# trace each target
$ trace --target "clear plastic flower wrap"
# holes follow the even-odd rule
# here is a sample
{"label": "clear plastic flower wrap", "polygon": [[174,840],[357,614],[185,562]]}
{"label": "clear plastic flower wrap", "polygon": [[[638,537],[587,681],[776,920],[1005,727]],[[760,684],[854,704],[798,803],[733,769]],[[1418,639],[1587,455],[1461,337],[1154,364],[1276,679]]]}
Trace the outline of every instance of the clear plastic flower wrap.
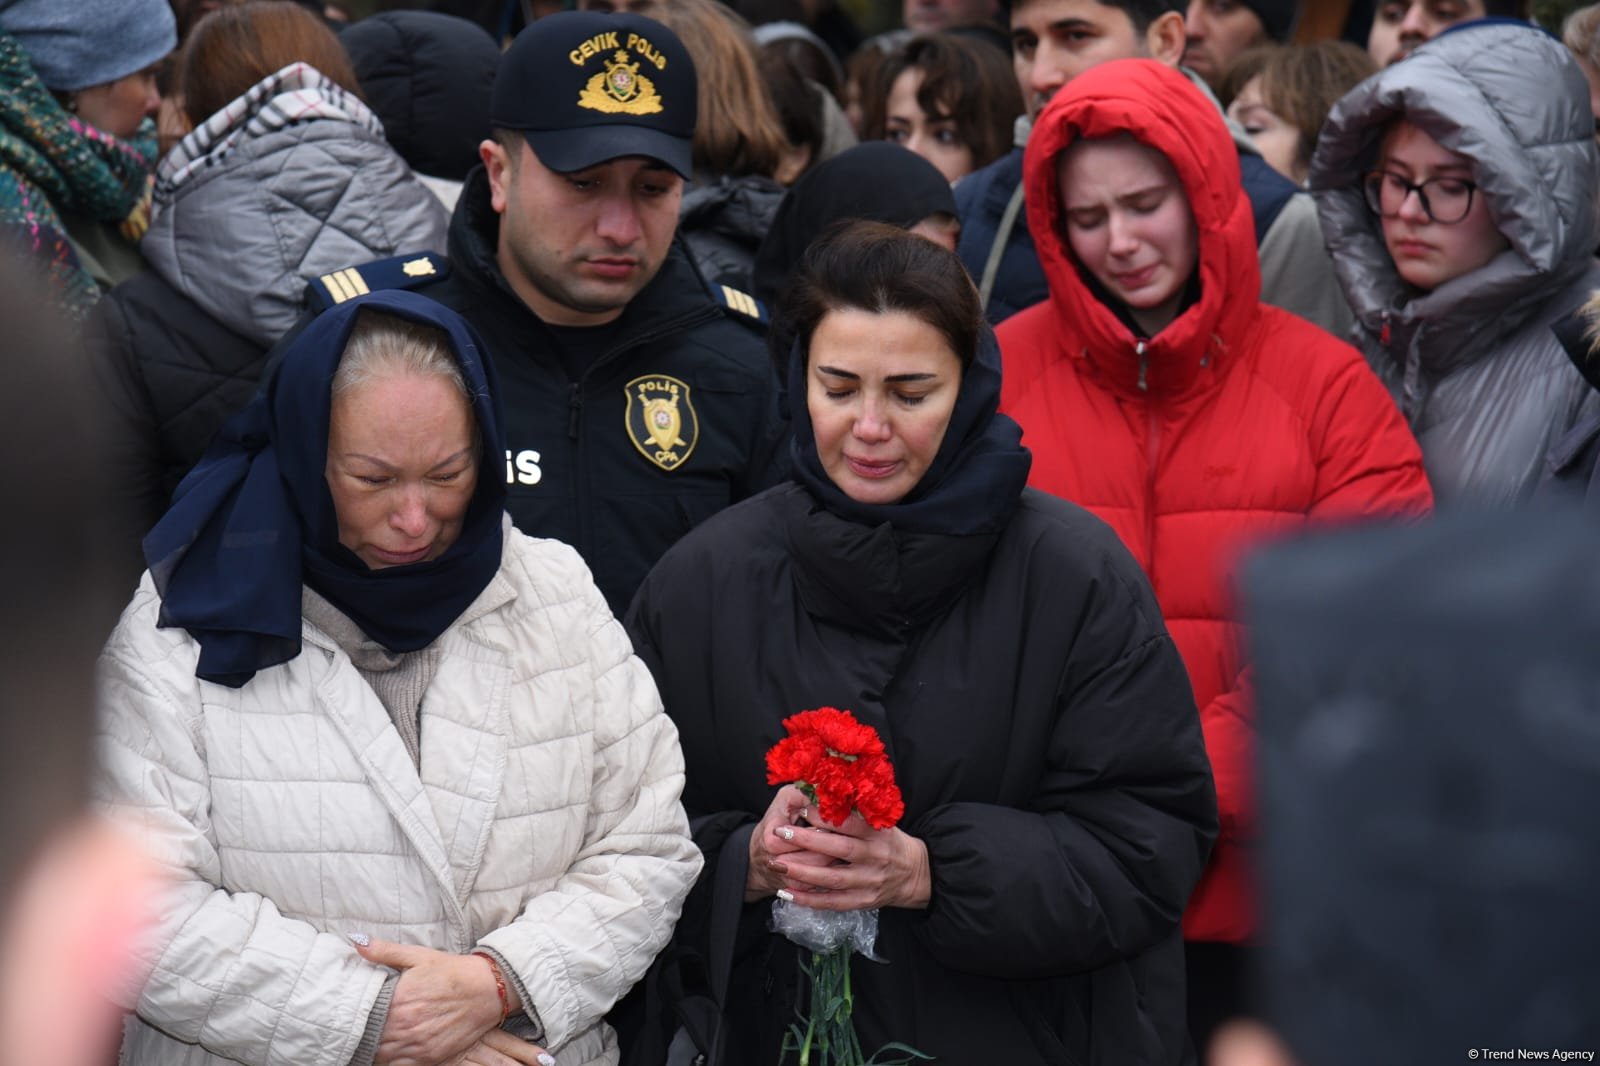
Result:
{"label": "clear plastic flower wrap", "polygon": [[[927,1060],[931,1057],[900,1042],[888,1042],[868,1057],[863,1052],[852,1021],[854,1001],[850,965],[852,952],[882,964],[874,949],[879,925],[879,910],[820,911],[780,898],[772,907],[771,929],[809,952],[797,961],[805,983],[795,1008],[796,1018],[783,1039],[779,1066],[787,1066],[792,1052],[796,1066],[908,1066],[914,1060]],[[872,727],[859,723],[850,712],[826,707],[791,715],[782,722],[788,735],[767,751],[767,783],[777,785],[792,783],[817,807],[823,822],[839,827],[855,811],[874,831],[891,829],[906,811],[883,741]]]}
{"label": "clear plastic flower wrap", "polygon": [[780,899],[773,903],[770,928],[800,946],[820,954],[829,954],[845,946],[875,963],[884,961],[874,953],[879,921],[878,909],[850,911],[821,911]]}

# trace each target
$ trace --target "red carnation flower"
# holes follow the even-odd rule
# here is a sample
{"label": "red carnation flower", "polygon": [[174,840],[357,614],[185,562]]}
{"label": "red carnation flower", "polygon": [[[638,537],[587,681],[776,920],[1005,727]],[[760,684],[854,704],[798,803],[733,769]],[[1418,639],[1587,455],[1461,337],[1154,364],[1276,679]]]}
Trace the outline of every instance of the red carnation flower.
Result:
{"label": "red carnation flower", "polygon": [[767,752],[768,784],[794,783],[816,802],[823,818],[836,826],[846,820],[853,808],[875,829],[892,828],[904,814],[904,804],[881,738],[873,728],[857,721],[850,712],[826,707],[790,715],[783,723],[788,735]]}

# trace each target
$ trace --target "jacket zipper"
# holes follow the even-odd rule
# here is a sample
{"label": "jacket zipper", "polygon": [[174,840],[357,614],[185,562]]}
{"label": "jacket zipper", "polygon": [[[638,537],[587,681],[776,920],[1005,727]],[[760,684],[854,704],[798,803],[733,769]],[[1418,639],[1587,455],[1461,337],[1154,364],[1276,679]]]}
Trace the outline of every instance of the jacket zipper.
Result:
{"label": "jacket zipper", "polygon": [[1158,464],[1161,433],[1159,421],[1154,406],[1147,400],[1145,404],[1147,468],[1146,504],[1145,508],[1147,529],[1146,544],[1149,555],[1149,576],[1153,587],[1156,577],[1154,570],[1157,559],[1156,545],[1157,523],[1156,511]]}
{"label": "jacket zipper", "polygon": [[1146,549],[1149,553],[1148,560],[1149,577],[1153,586],[1155,578],[1153,571],[1156,560],[1155,540],[1156,536],[1156,488],[1157,468],[1160,440],[1160,431],[1154,405],[1148,398],[1148,372],[1149,358],[1146,341],[1142,339],[1135,344],[1135,352],[1139,360],[1138,389],[1147,396],[1142,403],[1145,422],[1147,474],[1146,483]]}
{"label": "jacket zipper", "polygon": [[569,416],[569,439],[573,442],[574,478],[574,492],[578,529],[577,542],[574,546],[587,558],[592,557],[592,528],[589,484],[586,476],[590,464],[580,442],[583,401],[583,379],[569,384],[568,410]]}

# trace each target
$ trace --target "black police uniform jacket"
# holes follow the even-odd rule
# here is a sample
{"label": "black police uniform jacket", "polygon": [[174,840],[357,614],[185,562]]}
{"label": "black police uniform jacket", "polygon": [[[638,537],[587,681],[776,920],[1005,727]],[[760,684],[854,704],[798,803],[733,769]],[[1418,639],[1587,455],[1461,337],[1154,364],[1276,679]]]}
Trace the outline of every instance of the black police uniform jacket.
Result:
{"label": "black police uniform jacket", "polygon": [[665,550],[696,524],[730,504],[782,479],[786,463],[775,378],[757,322],[747,325],[714,296],[676,240],[658,275],[623,309],[612,346],[574,382],[563,367],[552,333],[509,287],[496,262],[499,217],[490,206],[487,177],[481,166],[469,174],[449,228],[449,270],[439,280],[414,289],[462,313],[481,334],[498,370],[507,448],[502,467],[486,456],[484,470],[507,477],[507,508],[517,528],[531,535],[562,540],[580,551],[614,612],[621,614],[645,574]]}
{"label": "black police uniform jacket", "polygon": [[[747,866],[749,831],[777,791],[764,780],[764,754],[783,734],[783,717],[823,705],[849,709],[883,735],[907,806],[900,828],[926,842],[933,883],[928,910],[882,909],[877,949],[888,965],[852,960],[856,1028],[865,1054],[897,1039],[954,1066],[1128,1066],[1188,1062],[1180,918],[1217,828],[1213,783],[1186,674],[1142,573],[1109,528],[1074,505],[1029,489],[1000,533],[969,536],[909,535],[836,517],[793,481],[721,513],[672,548],[642,586],[626,621],[637,649],[654,673],[686,754],[685,804],[707,863],[666,958],[707,958],[709,891],[723,862]],[[767,928],[771,900],[748,904],[742,906],[725,1022],[722,1064],[776,1063],[783,1030],[795,1019],[796,948]]]}

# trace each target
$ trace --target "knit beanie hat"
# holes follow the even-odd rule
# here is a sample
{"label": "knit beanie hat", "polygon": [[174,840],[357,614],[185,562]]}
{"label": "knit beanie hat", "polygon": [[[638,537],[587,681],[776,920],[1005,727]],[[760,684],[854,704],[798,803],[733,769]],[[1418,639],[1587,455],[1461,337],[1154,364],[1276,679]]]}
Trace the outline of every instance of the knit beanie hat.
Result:
{"label": "knit beanie hat", "polygon": [[1295,28],[1299,17],[1300,0],[1244,0],[1245,5],[1259,17],[1268,36],[1276,43],[1287,43]]}
{"label": "knit beanie hat", "polygon": [[177,45],[176,21],[167,0],[0,0],[0,30],[12,35],[27,53],[31,64],[46,88],[59,92],[68,92],[112,82],[147,68],[171,52]]}

